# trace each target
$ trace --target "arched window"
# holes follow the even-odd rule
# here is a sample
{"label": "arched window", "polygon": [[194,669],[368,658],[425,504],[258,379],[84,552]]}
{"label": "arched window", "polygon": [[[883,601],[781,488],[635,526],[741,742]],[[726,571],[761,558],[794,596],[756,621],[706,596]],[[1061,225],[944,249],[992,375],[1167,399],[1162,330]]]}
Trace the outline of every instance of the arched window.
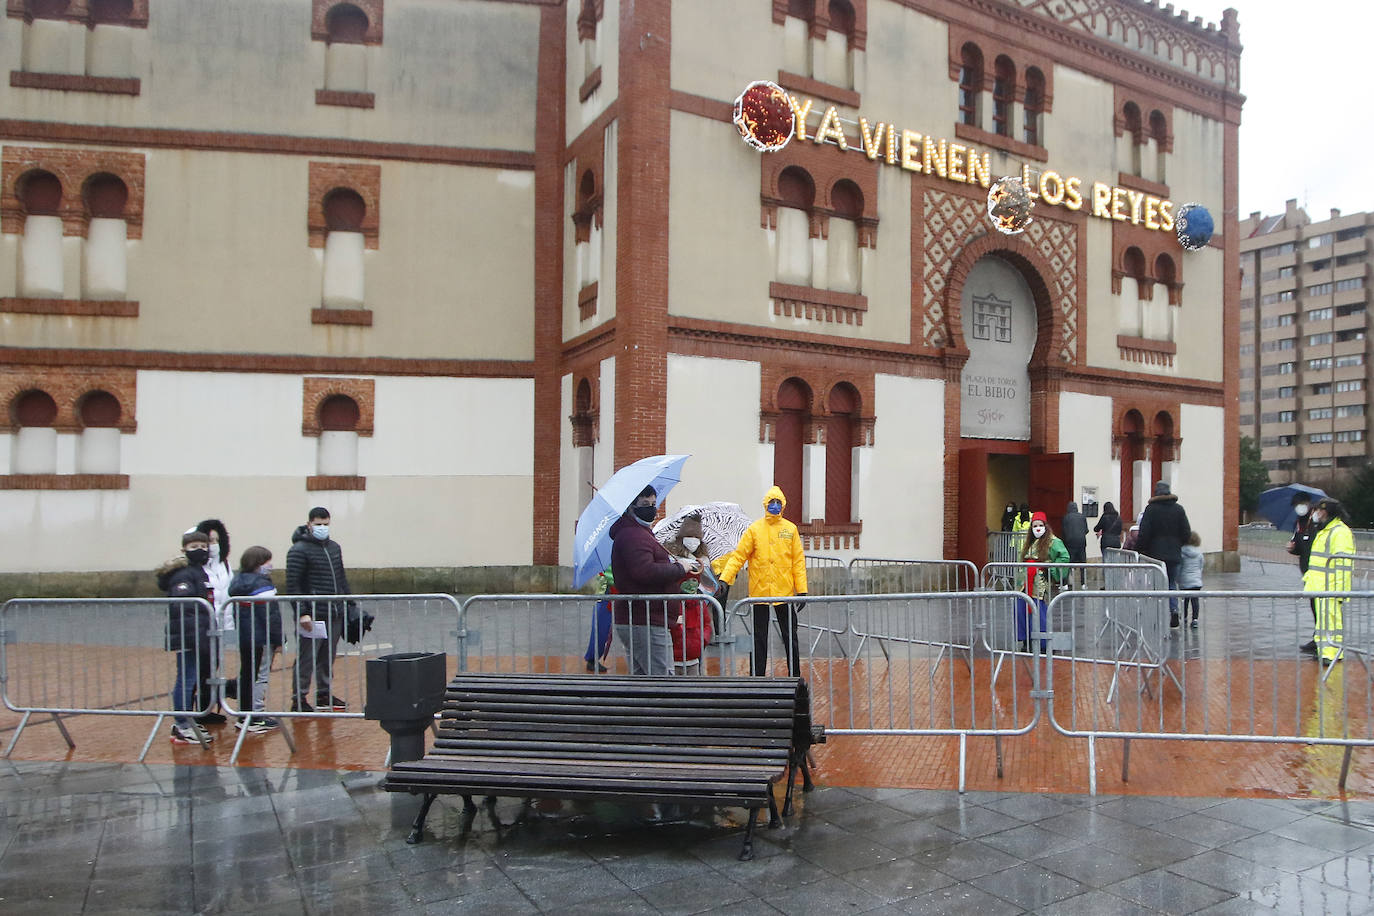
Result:
{"label": "arched window", "polygon": [[971,42],[965,44],[961,50],[961,66],[959,76],[959,118],[962,123],[973,126],[981,126],[979,106],[983,83],[983,56],[978,47]]}
{"label": "arched window", "polygon": [[322,431],[355,431],[359,420],[360,410],[355,400],[347,395],[337,394],[328,397],[322,401],[319,410],[319,423]]}
{"label": "arched window", "polygon": [[858,220],[862,217],[864,209],[864,198],[861,190],[852,180],[842,179],[831,188],[832,215],[830,219],[827,246],[827,288],[838,291],[856,293],[861,291],[861,252]]}
{"label": "arched window", "polygon": [[56,474],[57,432],[53,426],[58,414],[57,404],[47,392],[35,388],[19,393],[10,406],[11,422],[18,429],[12,440],[11,467],[14,474]]}
{"label": "arched window", "polygon": [[1161,253],[1156,257],[1154,273],[1154,279],[1165,286],[1168,292],[1169,303],[1174,305],[1181,304],[1181,285],[1178,280],[1177,273],[1177,267],[1173,258],[1168,253]]}
{"label": "arched window", "polygon": [[853,450],[856,444],[859,413],[859,396],[857,390],[846,382],[833,387],[828,398],[826,428],[826,499],[825,520],[828,525],[845,525],[855,521],[852,502],[853,482]]}
{"label": "arched window", "polygon": [[582,320],[593,318],[597,309],[597,291],[590,288],[599,281],[602,254],[602,194],[599,184],[599,177],[593,167],[586,166],[586,162],[600,162],[600,157],[588,154],[587,159],[578,165],[582,170],[577,182],[575,196],[575,208],[572,214],[575,248],[575,285],[579,291],[579,313]]}
{"label": "arched window", "polygon": [[359,406],[353,398],[343,394],[334,394],[322,399],[318,409],[318,421],[320,429],[317,457],[317,474],[327,477],[357,477],[358,467],[357,430],[360,414]]}
{"label": "arched window", "polygon": [[[1120,452],[1120,502],[1119,511],[1123,521],[1123,526],[1128,530],[1134,523],[1139,510],[1144,508],[1143,500],[1138,508],[1135,501],[1136,486],[1136,465],[1145,457],[1144,438],[1145,421],[1138,410],[1132,409],[1123,416],[1121,425],[1122,433]],[[1148,498],[1149,493],[1145,493],[1143,497]]]}
{"label": "arched window", "polygon": [[354,4],[344,2],[333,6],[326,15],[326,30],[328,43],[364,43],[369,26],[368,16]]}
{"label": "arched window", "polygon": [[1166,154],[1169,146],[1168,127],[1165,117],[1159,110],[1152,110],[1149,117],[1150,138],[1154,145],[1155,163],[1155,180],[1161,183],[1166,183]]}
{"label": "arched window", "polygon": [[61,182],[50,172],[35,168],[19,178],[17,193],[25,215],[20,259],[19,294],[24,297],[45,298],[61,298],[63,294],[63,224],[59,215],[63,194]]}
{"label": "arched window", "polygon": [[1161,411],[1155,415],[1153,423],[1153,440],[1151,450],[1150,478],[1149,485],[1153,487],[1154,482],[1165,479],[1164,464],[1175,460],[1174,452],[1175,438],[1173,417],[1166,411]]}
{"label": "arched window", "polygon": [[993,100],[993,129],[996,134],[1011,137],[1013,129],[1013,112],[1015,88],[1015,66],[1008,56],[1002,55],[995,60],[994,69]]}
{"label": "arched window", "polygon": [[829,27],[824,37],[823,59],[815,75],[819,80],[850,89],[853,85],[853,66],[852,51],[854,44],[856,17],[854,7],[846,0],[830,0],[828,7]]}
{"label": "arched window", "polygon": [[596,478],[595,462],[596,418],[593,409],[592,385],[590,379],[582,378],[577,382],[571,419],[572,443],[577,477],[575,485],[578,505],[583,506],[588,504],[594,492],[593,482]]}
{"label": "arched window", "polygon": [[1034,146],[1043,146],[1042,123],[1045,101],[1045,80],[1043,72],[1035,67],[1030,67],[1026,72],[1026,87],[1024,105],[1024,142]]}
{"label": "arched window", "polygon": [[1122,112],[1125,133],[1129,148],[1130,164],[1130,173],[1141,176],[1141,154],[1140,147],[1145,141],[1141,111],[1135,103],[1127,101],[1123,107]]}
{"label": "arched window", "polygon": [[83,190],[83,203],[89,218],[86,240],[83,249],[83,299],[121,300],[127,297],[127,251],[128,229],[125,213],[130,193],[123,180],[111,173],[99,173],[88,178]]}
{"label": "arched window", "polygon": [[325,86],[326,91],[364,93],[368,90],[367,71],[367,50],[365,45],[370,23],[365,11],[350,3],[339,3],[330,8],[325,18],[326,43]]}
{"label": "arched window", "polygon": [[808,386],[799,379],[789,378],[782,383],[777,394],[778,415],[774,435],[773,483],[782,489],[788,500],[783,515],[795,523],[800,523],[804,517],[803,457],[811,422],[812,395]]}
{"label": "arched window", "polygon": [[811,230],[812,214],[815,198],[815,187],[811,176],[799,166],[789,166],[779,175],[778,182],[779,205],[777,224],[777,278],[780,282],[808,286],[812,285],[812,259]]}
{"label": "arched window", "polygon": [[1138,247],[1132,246],[1126,249],[1123,255],[1122,269],[1125,276],[1135,281],[1136,293],[1139,298],[1149,298],[1150,290],[1146,269],[1146,264],[1143,252]]}
{"label": "arched window", "polygon": [[364,267],[365,239],[363,229],[367,208],[362,196],[351,188],[337,187],[327,193],[321,203],[326,231],[323,260],[323,280],[322,303],[326,308],[361,309],[365,302],[365,271]]}
{"label": "arched window", "polygon": [[122,414],[121,406],[117,398],[109,392],[101,390],[93,390],[82,395],[78,402],[77,413],[82,429],[77,445],[76,472],[82,474],[118,474],[120,465],[120,421]]}

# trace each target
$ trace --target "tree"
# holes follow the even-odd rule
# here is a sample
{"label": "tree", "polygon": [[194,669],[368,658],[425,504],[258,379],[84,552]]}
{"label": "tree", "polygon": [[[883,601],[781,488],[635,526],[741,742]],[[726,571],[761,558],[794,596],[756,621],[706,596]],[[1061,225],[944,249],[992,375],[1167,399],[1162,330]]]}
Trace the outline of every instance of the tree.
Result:
{"label": "tree", "polygon": [[1374,527],[1374,466],[1367,462],[1354,471],[1337,493],[1348,514],[1349,527],[1363,529]]}
{"label": "tree", "polygon": [[1244,435],[1240,437],[1239,458],[1239,506],[1244,511],[1250,511],[1254,509],[1260,493],[1269,486],[1269,473],[1263,462],[1260,448],[1255,439]]}

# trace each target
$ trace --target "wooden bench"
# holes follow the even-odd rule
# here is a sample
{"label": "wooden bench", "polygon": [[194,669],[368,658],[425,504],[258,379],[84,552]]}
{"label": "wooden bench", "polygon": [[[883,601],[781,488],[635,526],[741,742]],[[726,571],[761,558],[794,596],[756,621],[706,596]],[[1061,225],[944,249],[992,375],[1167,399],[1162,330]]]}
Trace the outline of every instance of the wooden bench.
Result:
{"label": "wooden bench", "polygon": [[781,824],[771,786],[787,772],[785,814],[790,814],[794,769],[801,769],[808,789],[811,781],[805,769],[806,751],[824,732],[810,723],[809,694],[800,678],[476,674],[456,676],[448,686],[434,747],[422,760],[393,764],[382,787],[424,795],[424,801],[407,842],[420,842],[428,810],[438,794],[462,794],[467,815],[475,814],[474,795],[526,798],[593,799],[749,808],[741,859],[752,858],[752,836],[759,809],[769,807],[771,828]]}

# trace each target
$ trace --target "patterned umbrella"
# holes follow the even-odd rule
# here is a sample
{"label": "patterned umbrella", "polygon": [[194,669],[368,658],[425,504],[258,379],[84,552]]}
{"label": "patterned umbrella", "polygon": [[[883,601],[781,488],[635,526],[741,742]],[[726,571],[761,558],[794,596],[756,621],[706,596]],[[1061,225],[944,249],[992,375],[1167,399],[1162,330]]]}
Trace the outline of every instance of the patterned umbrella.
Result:
{"label": "patterned umbrella", "polygon": [[703,532],[702,540],[710,559],[714,561],[732,551],[752,520],[738,504],[727,502],[713,502],[705,504],[685,506],[656,525],[654,529],[655,537],[663,544],[667,545],[677,537],[682,523],[686,518],[694,514],[699,514]]}

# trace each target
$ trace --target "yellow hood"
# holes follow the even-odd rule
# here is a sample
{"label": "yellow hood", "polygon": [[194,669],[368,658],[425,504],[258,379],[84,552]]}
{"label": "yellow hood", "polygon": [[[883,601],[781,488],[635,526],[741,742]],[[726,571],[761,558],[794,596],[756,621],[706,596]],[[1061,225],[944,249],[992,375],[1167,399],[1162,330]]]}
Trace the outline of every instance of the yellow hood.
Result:
{"label": "yellow hood", "polygon": [[767,504],[774,499],[780,500],[784,509],[786,508],[787,502],[785,495],[778,486],[775,485],[770,487],[763,499],[762,504],[766,513]]}

